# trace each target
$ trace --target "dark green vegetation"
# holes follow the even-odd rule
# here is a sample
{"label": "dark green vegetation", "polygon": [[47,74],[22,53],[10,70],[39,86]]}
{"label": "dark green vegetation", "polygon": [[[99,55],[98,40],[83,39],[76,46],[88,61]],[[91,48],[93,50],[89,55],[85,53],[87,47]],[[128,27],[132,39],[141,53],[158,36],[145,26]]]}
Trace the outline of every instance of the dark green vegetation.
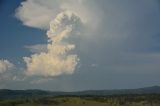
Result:
{"label": "dark green vegetation", "polygon": [[12,99],[6,100],[1,100],[0,102],[0,106],[160,106],[160,94],[148,94],[144,95],[123,95],[105,96],[63,96],[51,97],[47,97],[36,99],[20,99],[10,100]]}
{"label": "dark green vegetation", "polygon": [[131,89],[115,90],[92,90],[77,92],[53,92],[38,90],[8,90],[6,89],[0,90],[0,106],[160,106],[160,87],[158,86],[155,86],[151,87],[135,89]]}

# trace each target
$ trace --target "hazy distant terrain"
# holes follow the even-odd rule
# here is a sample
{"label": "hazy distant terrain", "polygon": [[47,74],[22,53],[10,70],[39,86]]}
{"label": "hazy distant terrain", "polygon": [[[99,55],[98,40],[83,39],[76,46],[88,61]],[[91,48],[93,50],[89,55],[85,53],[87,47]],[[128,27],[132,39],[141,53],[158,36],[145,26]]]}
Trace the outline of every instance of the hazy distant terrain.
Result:
{"label": "hazy distant terrain", "polygon": [[116,95],[133,94],[160,94],[160,86],[151,86],[153,87],[149,87],[134,89],[129,89],[113,90],[92,90],[72,92],[55,92],[39,90],[10,90],[4,89],[0,90],[0,99],[5,99],[22,98],[32,98],[53,96],[63,96],[67,95],[82,96],[84,95],[99,96]]}
{"label": "hazy distant terrain", "polygon": [[0,106],[160,106],[160,87],[158,86],[152,86],[154,87],[149,87],[136,89],[116,90],[92,90],[77,92],[53,92],[38,90],[5,90],[7,89],[0,90]]}

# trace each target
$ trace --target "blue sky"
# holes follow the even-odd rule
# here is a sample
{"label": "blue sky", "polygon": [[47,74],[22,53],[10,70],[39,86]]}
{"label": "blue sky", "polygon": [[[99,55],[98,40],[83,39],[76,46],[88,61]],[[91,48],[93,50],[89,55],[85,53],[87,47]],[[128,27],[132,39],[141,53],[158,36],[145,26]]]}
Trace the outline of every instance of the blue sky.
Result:
{"label": "blue sky", "polygon": [[[63,0],[27,0],[21,4],[23,0],[3,0],[0,5],[0,26],[0,78],[0,88],[19,89],[32,89],[59,90],[67,91],[91,89],[110,89],[133,88],[156,85],[160,85],[160,66],[159,68],[160,60],[160,5],[158,0],[120,0],[122,1],[114,0],[77,0],[79,1],[69,0],[66,2]],[[65,31],[68,32],[64,34],[64,38],[56,43],[56,39],[60,39],[61,32]],[[71,26],[75,26],[72,30],[66,28]],[[56,23],[59,19],[61,24]],[[75,47],[69,48],[70,44]],[[62,50],[62,48],[65,48],[66,53]],[[58,53],[62,51],[62,55]],[[56,37],[53,36],[56,32]],[[55,24],[57,28],[54,27]]]}
{"label": "blue sky", "polygon": [[[43,35],[45,34],[45,31],[40,30],[27,27],[23,25],[22,25],[20,21],[16,19],[15,14],[16,8],[21,4],[19,3],[23,0],[17,0],[13,1],[5,0],[2,5],[1,7],[1,11],[0,18],[1,16],[0,24],[4,26],[0,28],[1,33],[0,40],[1,43],[0,47],[1,51],[0,56],[2,58],[10,59],[10,60],[15,62],[21,61],[21,57],[29,54],[29,51],[24,48],[25,45],[31,45],[39,43],[44,43],[46,39]],[[17,60],[18,58],[18,61]]]}

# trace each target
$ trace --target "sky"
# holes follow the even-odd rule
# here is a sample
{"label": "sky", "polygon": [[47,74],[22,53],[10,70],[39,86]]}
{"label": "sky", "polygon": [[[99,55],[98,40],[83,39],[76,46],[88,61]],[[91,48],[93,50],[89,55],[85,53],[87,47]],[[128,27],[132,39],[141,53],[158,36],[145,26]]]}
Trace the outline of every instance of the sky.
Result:
{"label": "sky", "polygon": [[160,85],[160,19],[160,4],[159,0],[81,0],[5,0],[0,0],[0,70],[0,89],[38,89],[56,91],[72,91],[89,90],[112,89],[136,88],[148,86]]}

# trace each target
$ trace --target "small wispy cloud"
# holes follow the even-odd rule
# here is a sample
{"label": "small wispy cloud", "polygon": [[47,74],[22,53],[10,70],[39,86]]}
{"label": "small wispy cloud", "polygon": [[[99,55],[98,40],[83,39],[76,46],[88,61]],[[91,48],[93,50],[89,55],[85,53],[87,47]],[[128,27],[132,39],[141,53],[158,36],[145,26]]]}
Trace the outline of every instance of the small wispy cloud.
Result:
{"label": "small wispy cloud", "polygon": [[27,49],[33,53],[36,53],[47,52],[47,44],[35,44],[37,45],[25,46],[26,50]]}
{"label": "small wispy cloud", "polygon": [[2,60],[4,59],[0,60],[0,74],[1,74],[9,70],[12,70],[14,67],[14,63],[13,65],[10,61],[6,60]]}

